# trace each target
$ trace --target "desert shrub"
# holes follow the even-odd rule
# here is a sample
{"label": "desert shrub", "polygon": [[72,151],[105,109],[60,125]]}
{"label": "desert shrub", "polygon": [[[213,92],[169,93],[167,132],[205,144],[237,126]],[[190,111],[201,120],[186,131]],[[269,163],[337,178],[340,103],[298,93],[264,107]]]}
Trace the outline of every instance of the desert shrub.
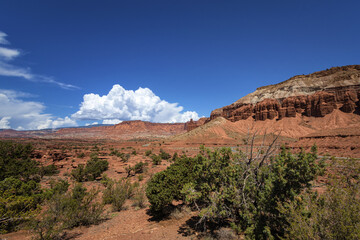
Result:
{"label": "desert shrub", "polygon": [[116,149],[111,149],[111,151],[109,155],[112,156],[113,156],[121,157],[125,154],[120,152]]}
{"label": "desert shrub", "polygon": [[170,159],[171,157],[171,155],[163,150],[164,149],[160,149],[160,151],[159,155],[161,159],[166,160]]}
{"label": "desert shrub", "polygon": [[145,156],[149,156],[153,153],[152,152],[151,150],[147,150],[145,153]]}
{"label": "desert shrub", "polygon": [[0,181],[0,233],[4,233],[9,231],[13,231],[17,225],[29,219],[35,212],[39,204],[43,201],[44,197],[43,192],[40,187],[39,183],[32,180],[26,182],[14,177],[10,177]]}
{"label": "desert shrub", "polygon": [[324,194],[318,195],[311,192],[305,192],[294,201],[285,203],[279,206],[280,211],[286,216],[286,219],[289,223],[285,236],[290,239],[325,239],[360,239],[360,200],[360,163],[350,160],[344,164],[338,165],[338,169],[332,170],[337,174],[329,177],[330,184],[327,190]]}
{"label": "desert shrub", "polygon": [[68,182],[68,181],[62,179],[57,181],[53,180],[50,181],[50,188],[51,189],[47,190],[51,192],[51,197],[55,194],[65,194],[67,192],[70,185]]}
{"label": "desert shrub", "polygon": [[78,183],[70,192],[64,193],[56,193],[47,203],[47,207],[45,212],[41,214],[38,219],[34,219],[31,224],[31,228],[36,235],[37,239],[60,239],[63,230],[79,226],[85,226],[98,223],[102,219],[103,209],[103,205],[95,201],[98,191],[94,190],[89,191]]}
{"label": "desert shrub", "polygon": [[130,166],[125,167],[125,171],[127,172],[127,177],[137,175],[135,174],[143,173],[145,169],[145,168],[147,165],[148,164],[143,162],[139,162],[137,163],[133,166],[129,165]]}
{"label": "desert shrub", "polygon": [[99,152],[100,150],[98,146],[99,145],[94,145],[91,150],[95,152]]}
{"label": "desert shrub", "polygon": [[132,153],[133,155],[137,155],[137,153],[135,149]]}
{"label": "desert shrub", "polygon": [[128,161],[130,158],[130,154],[126,153],[128,154],[122,154],[121,157],[122,162],[128,162]]}
{"label": "desert shrub", "polygon": [[57,167],[53,164],[46,166],[41,166],[39,170],[39,173],[41,177],[46,176],[51,176],[56,174],[60,172],[58,171]]}
{"label": "desert shrub", "polygon": [[100,155],[96,152],[92,152],[90,155],[90,160],[98,160],[99,159],[98,155]]}
{"label": "desert shrub", "polygon": [[107,160],[95,159],[90,159],[87,163],[85,167],[85,173],[87,180],[92,181],[101,176],[102,173],[108,169],[108,162]]}
{"label": "desert shrub", "polygon": [[130,183],[130,181],[126,179],[121,179],[123,180],[116,181],[112,180],[107,184],[106,188],[103,192],[103,203],[106,204],[111,204],[113,208],[114,211],[121,211],[126,200],[130,198],[133,194],[134,189],[134,185]]}
{"label": "desert shrub", "polygon": [[134,169],[135,174],[143,173],[145,168],[147,165],[146,163],[142,162],[137,162],[139,163],[135,164]]}
{"label": "desert shrub", "polygon": [[34,148],[29,144],[20,144],[9,141],[0,141],[0,232],[4,233],[15,229],[17,225],[25,221],[34,214],[38,206],[43,201],[44,196],[39,184],[37,183],[40,179],[38,163],[30,158]]}
{"label": "desert shrub", "polygon": [[176,151],[173,155],[172,160],[174,163],[176,161],[178,157],[178,153]]}
{"label": "desert shrub", "polygon": [[9,141],[0,141],[0,182],[6,178],[11,177],[15,177],[26,181],[38,173],[39,170],[37,162],[31,159],[31,154],[33,151],[32,145],[28,144],[20,144]]}
{"label": "desert shrub", "polygon": [[146,190],[146,195],[150,203],[150,208],[153,212],[158,213],[162,212],[168,204],[169,205],[174,200],[182,200],[183,196],[181,193],[183,186],[193,180],[193,172],[192,170],[196,164],[196,160],[191,158],[183,157],[163,171],[155,174],[151,179],[148,184]]}
{"label": "desert shrub", "polygon": [[139,188],[136,188],[134,195],[132,198],[133,200],[132,206],[139,209],[147,207],[146,206],[146,201],[145,190],[143,188],[137,187]]}
{"label": "desert shrub", "polygon": [[71,174],[72,178],[78,182],[82,182],[86,180],[85,167],[83,164],[79,164],[76,168],[71,171]]}
{"label": "desert shrub", "polygon": [[108,161],[106,160],[102,160],[96,157],[94,157],[87,162],[85,166],[83,164],[79,164],[77,168],[72,170],[71,175],[75,180],[79,182],[88,181],[92,181],[101,176],[102,173],[108,169]]}
{"label": "desert shrub", "polygon": [[174,200],[183,200],[200,211],[200,221],[204,227],[207,222],[212,222],[218,225],[228,221],[235,230],[246,233],[248,238],[261,239],[270,239],[282,236],[288,223],[277,207],[278,203],[293,201],[302,191],[310,186],[310,181],[314,180],[316,176],[322,172],[323,166],[316,163],[317,156],[315,147],[312,153],[306,153],[302,152],[296,155],[291,154],[287,149],[283,148],[280,154],[275,157],[271,157],[272,148],[270,146],[267,151],[262,153],[258,150],[258,153],[251,151],[250,155],[244,154],[233,154],[230,148],[223,148],[219,150],[211,151],[202,147],[199,155],[194,158],[182,157],[165,170],[156,174],[148,184],[146,192],[151,205],[150,209],[155,212],[160,212]]}
{"label": "desert shrub", "polygon": [[227,228],[221,228],[216,234],[217,240],[233,240],[238,239],[235,232],[234,231],[234,230]]}
{"label": "desert shrub", "polygon": [[86,153],[82,152],[78,154],[77,157],[78,158],[84,158],[85,156],[85,154]]}
{"label": "desert shrub", "polygon": [[151,157],[153,164],[154,165],[160,165],[162,161],[161,157],[159,155],[153,154],[149,157]]}

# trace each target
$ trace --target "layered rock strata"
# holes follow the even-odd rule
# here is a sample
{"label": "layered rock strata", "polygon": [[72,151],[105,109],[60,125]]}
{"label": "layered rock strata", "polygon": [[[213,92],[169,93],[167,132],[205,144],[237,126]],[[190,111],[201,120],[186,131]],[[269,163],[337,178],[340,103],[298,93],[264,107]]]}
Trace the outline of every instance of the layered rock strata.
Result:
{"label": "layered rock strata", "polygon": [[210,118],[211,120],[221,116],[233,122],[246,119],[252,117],[256,120],[277,119],[281,119],[285,117],[295,117],[297,113],[310,117],[323,117],[331,112],[335,109],[339,109],[344,112],[349,113],[358,113],[360,106],[360,84],[358,85],[332,88],[329,90],[319,91],[311,95],[303,95],[293,96],[282,99],[266,99],[254,104],[235,103],[221,109],[222,111],[217,110],[212,112]]}
{"label": "layered rock strata", "polygon": [[[322,117],[334,111],[334,109],[338,109],[346,113],[351,113],[360,114],[360,65],[348,65],[350,66],[336,67],[306,75],[301,75],[293,77],[283,82],[276,84],[258,88],[255,92],[249,94],[230,105],[212,111],[209,121],[221,116],[233,122],[247,119],[251,117],[257,121],[261,121],[274,118],[278,120],[288,117],[294,117],[298,114],[310,117]],[[195,128],[200,125],[191,123],[186,125],[188,131]]]}

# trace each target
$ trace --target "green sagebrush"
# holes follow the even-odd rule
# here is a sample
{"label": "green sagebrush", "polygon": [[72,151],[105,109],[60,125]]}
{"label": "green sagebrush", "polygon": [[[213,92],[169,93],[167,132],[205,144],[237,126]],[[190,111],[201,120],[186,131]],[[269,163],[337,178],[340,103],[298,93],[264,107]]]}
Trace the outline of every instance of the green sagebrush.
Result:
{"label": "green sagebrush", "polygon": [[195,158],[183,157],[179,159],[165,170],[154,175],[147,185],[146,193],[150,203],[150,207],[154,214],[159,214],[174,200],[182,200],[198,209],[200,213],[200,222],[204,224],[208,222],[222,223],[227,222],[238,231],[244,233],[248,238],[263,239],[271,239],[284,235],[288,223],[277,207],[278,202],[292,201],[303,189],[309,187],[312,180],[322,172],[323,165],[317,163],[316,147],[313,148],[311,153],[302,152],[295,155],[291,154],[287,149],[283,148],[279,154],[274,156],[270,147],[267,151],[260,150],[255,154],[252,150],[250,154],[234,153],[228,148],[211,151],[202,147],[200,152]]}

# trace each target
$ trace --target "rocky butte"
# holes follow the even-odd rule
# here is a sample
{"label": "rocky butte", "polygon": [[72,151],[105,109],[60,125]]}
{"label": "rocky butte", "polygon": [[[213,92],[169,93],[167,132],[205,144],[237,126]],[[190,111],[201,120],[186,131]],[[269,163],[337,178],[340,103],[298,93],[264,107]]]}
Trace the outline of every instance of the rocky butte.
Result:
{"label": "rocky butte", "polygon": [[212,111],[209,119],[187,123],[187,130],[189,131],[199,126],[220,116],[230,121],[234,122],[247,119],[252,118],[256,121],[263,121],[267,119],[274,119],[279,120],[294,117],[299,114],[309,117],[322,117],[333,112],[336,108],[345,113],[349,113],[360,114],[360,65],[348,65],[350,66],[336,67],[306,75],[299,75],[277,84],[260,87],[254,92],[247,95],[235,102],[227,106]]}

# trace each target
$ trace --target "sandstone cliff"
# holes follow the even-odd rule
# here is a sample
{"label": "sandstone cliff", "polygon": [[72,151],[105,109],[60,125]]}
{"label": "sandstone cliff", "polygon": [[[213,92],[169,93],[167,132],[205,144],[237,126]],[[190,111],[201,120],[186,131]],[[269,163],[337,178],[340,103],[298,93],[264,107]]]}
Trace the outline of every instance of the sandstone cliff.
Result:
{"label": "sandstone cliff", "polygon": [[230,105],[215,110],[211,112],[210,120],[214,119],[220,116],[234,122],[247,119],[251,117],[257,120],[275,119],[279,120],[288,117],[294,117],[299,114],[309,117],[323,117],[337,109],[341,110],[342,112],[359,114],[360,110],[360,65],[350,65],[342,67],[336,67],[323,71],[317,72],[307,75],[302,75],[293,77],[283,82],[276,84],[258,88],[255,92],[249,94]]}

